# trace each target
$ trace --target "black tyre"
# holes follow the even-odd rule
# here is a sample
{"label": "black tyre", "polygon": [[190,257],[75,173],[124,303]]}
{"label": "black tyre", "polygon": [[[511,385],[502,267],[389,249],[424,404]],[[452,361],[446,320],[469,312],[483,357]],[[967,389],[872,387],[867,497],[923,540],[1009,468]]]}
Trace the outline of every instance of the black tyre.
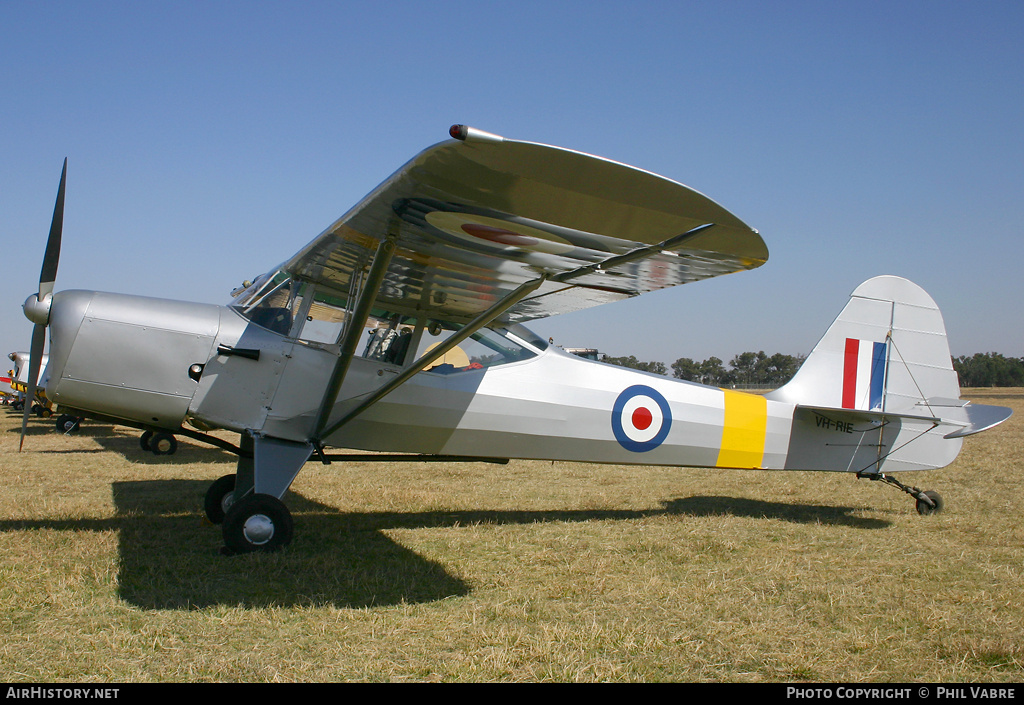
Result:
{"label": "black tyre", "polygon": [[928,490],[923,493],[934,503],[934,506],[929,505],[929,503],[922,499],[918,499],[916,505],[917,512],[921,515],[927,515],[936,514],[942,511],[944,507],[944,503],[940,495],[936,492]]}
{"label": "black tyre", "polygon": [[139,440],[140,446],[144,451],[151,451],[150,442],[155,432],[149,430],[145,430],[142,434]]}
{"label": "black tyre", "polygon": [[231,474],[222,477],[212,483],[205,496],[204,503],[204,511],[210,522],[214,524],[222,524],[234,500],[234,491],[237,475]]}
{"label": "black tyre", "polygon": [[221,526],[226,547],[229,553],[274,552],[288,545],[291,541],[293,533],[293,524],[291,515],[284,503],[271,495],[261,494],[250,494],[237,501],[228,511]]}
{"label": "black tyre", "polygon": [[156,455],[171,455],[175,453],[177,448],[177,442],[172,434],[164,432],[156,432],[149,441],[149,449]]}
{"label": "black tyre", "polygon": [[74,433],[79,430],[81,419],[75,416],[68,414],[61,414],[56,421],[56,428],[59,433],[66,434]]}

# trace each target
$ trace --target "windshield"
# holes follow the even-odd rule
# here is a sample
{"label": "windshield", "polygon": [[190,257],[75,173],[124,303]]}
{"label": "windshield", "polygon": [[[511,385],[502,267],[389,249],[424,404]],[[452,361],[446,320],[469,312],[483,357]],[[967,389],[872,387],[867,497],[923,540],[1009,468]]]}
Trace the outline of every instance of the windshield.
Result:
{"label": "windshield", "polygon": [[259,278],[240,293],[230,305],[255,324],[280,334],[313,342],[334,343],[338,341],[348,314],[343,300],[329,291],[316,289],[311,285],[294,280],[282,272],[276,272]]}

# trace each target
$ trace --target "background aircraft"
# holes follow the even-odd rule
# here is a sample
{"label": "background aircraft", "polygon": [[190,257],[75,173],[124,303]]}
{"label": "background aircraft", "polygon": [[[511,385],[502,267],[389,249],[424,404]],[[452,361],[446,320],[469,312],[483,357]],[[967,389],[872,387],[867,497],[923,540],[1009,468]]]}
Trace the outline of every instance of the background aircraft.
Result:
{"label": "background aircraft", "polygon": [[[523,326],[524,322],[763,265],[769,254],[759,234],[721,206],[682,184],[630,166],[556,147],[512,140],[456,124],[449,139],[420,153],[291,258],[235,291],[230,305],[220,306],[89,291],[53,292],[62,234],[66,161],[37,292],[24,303],[34,327],[29,367],[33,387],[50,328],[47,395],[69,414],[135,426],[150,434],[146,443],[171,443],[176,432],[237,453],[237,471],[213,483],[206,496],[206,515],[222,527],[227,552],[273,551],[291,542],[292,518],[282,499],[301,467],[311,458],[330,463],[329,446],[430,458],[488,460],[532,458],[646,465],[843,471],[893,484],[914,496],[922,514],[941,509],[939,495],[906,486],[887,473],[945,466],[957,456],[962,438],[1005,420],[1010,410],[961,401],[938,308],[919,287],[899,277],[878,277],[862,284],[790,384],[766,397],[713,388],[597,363],[558,350]],[[237,432],[237,446],[209,433],[217,428]]]}
{"label": "background aircraft", "polygon": [[52,405],[45,394],[45,389],[39,384],[47,364],[48,356],[44,354],[39,361],[41,367],[36,376],[34,390],[29,394],[29,384],[30,352],[11,352],[8,356],[14,366],[8,371],[10,391],[14,398],[12,404],[16,410],[21,410],[28,406],[29,410],[39,416],[49,417],[52,413]]}

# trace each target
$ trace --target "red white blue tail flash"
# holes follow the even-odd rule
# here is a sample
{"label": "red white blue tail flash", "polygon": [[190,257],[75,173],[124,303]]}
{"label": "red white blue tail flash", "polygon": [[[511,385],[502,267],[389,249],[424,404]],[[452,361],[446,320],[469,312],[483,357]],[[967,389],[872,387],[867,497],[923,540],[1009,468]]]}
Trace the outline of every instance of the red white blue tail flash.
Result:
{"label": "red white blue tail flash", "polygon": [[842,393],[842,409],[879,410],[882,406],[886,358],[886,343],[846,338]]}

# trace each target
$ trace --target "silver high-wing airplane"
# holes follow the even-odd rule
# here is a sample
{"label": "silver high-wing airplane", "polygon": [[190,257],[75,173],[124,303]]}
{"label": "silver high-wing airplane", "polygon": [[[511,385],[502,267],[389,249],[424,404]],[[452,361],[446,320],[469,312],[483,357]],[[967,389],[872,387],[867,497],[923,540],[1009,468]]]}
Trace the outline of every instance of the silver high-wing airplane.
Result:
{"label": "silver high-wing airplane", "polygon": [[[325,452],[328,446],[379,452],[373,458],[496,460],[518,458],[697,467],[843,471],[893,484],[914,496],[922,514],[941,508],[939,495],[906,486],[887,473],[942,467],[955,460],[964,437],[1006,420],[1011,410],[962,401],[940,314],[930,296],[909,281],[887,275],[862,284],[789,385],[764,396],[698,385],[582,359],[551,346],[523,326],[523,322],[762,265],[769,255],[759,234],[715,202],[677,182],[626,165],[556,147],[516,141],[456,124],[448,140],[424,150],[286,262],[235,291],[227,307],[90,291],[53,292],[61,239],[66,161],[37,292],[25,302],[25,313],[34,323],[30,365],[38,372],[47,326],[51,330],[46,396],[68,413],[141,428],[160,440],[180,433],[237,453],[237,471],[213,483],[206,496],[206,516],[222,526],[226,552],[272,551],[290,543],[294,526],[282,498],[306,461],[352,458]],[[237,446],[209,433],[216,428],[240,434]]]}

